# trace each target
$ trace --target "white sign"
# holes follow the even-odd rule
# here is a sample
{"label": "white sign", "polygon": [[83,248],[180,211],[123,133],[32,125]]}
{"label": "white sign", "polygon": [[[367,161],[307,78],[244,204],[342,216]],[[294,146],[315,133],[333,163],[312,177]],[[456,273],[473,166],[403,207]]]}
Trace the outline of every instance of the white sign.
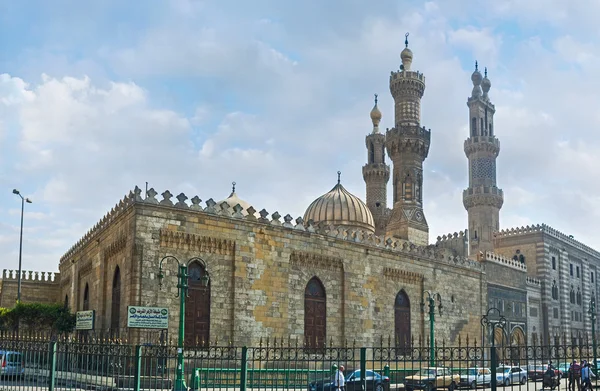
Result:
{"label": "white sign", "polygon": [[93,330],[95,321],[95,310],[88,310],[86,311],[80,311],[76,312],[76,330]]}
{"label": "white sign", "polygon": [[169,313],[168,308],[150,307],[128,306],[127,317],[127,326],[131,328],[160,329],[168,329]]}

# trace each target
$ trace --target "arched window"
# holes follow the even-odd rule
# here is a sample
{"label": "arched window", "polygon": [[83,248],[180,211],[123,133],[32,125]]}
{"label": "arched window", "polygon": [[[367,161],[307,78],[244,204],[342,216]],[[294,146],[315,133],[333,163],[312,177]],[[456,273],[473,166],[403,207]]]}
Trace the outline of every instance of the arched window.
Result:
{"label": "arched window", "polygon": [[374,144],[372,143],[370,143],[369,148],[369,163],[374,163],[375,161],[375,157],[374,152],[375,154],[374,148]]}
{"label": "arched window", "polygon": [[484,134],[484,120],[482,117],[480,120],[480,135],[483,136]]}
{"label": "arched window", "polygon": [[570,302],[571,304],[575,304],[575,292],[572,286],[570,293]]}
{"label": "arched window", "polygon": [[410,302],[408,296],[404,290],[401,290],[396,297],[394,306],[395,322],[395,343],[397,348],[409,348],[411,344],[411,327],[410,306]]}
{"label": "arched window", "polygon": [[187,346],[192,346],[201,347],[208,346],[210,335],[210,315],[211,293],[211,283],[209,278],[207,287],[202,284],[202,279],[207,273],[205,266],[199,262],[193,262],[188,265],[188,297],[186,298],[185,321],[185,335],[184,339]]}
{"label": "arched window", "polygon": [[326,339],[326,293],[323,285],[317,277],[313,277],[308,283],[305,289],[304,302],[304,327],[305,347],[312,349],[316,349],[325,347]]}
{"label": "arched window", "polygon": [[473,137],[477,136],[477,122],[476,118],[472,118],[471,125],[471,134]]}
{"label": "arched window", "polygon": [[120,325],[120,317],[121,283],[120,268],[117,266],[115,270],[112,283],[111,310],[111,329],[115,330],[119,329]]}
{"label": "arched window", "polygon": [[89,310],[89,285],[86,283],[84,290],[83,299],[83,311],[85,311]]}
{"label": "arched window", "polygon": [[64,308],[67,309],[69,308],[69,296],[67,295],[65,295],[64,304]]}
{"label": "arched window", "polygon": [[556,286],[556,282],[557,281],[553,280],[552,289],[552,299],[557,300],[558,300],[558,287]]}
{"label": "arched window", "polygon": [[489,136],[493,136],[494,135],[493,132],[493,124],[491,123],[489,123]]}
{"label": "arched window", "polygon": [[385,155],[386,157],[385,149],[385,145],[382,144],[382,148],[381,153],[382,151],[382,157],[381,162],[384,163],[385,163]]}

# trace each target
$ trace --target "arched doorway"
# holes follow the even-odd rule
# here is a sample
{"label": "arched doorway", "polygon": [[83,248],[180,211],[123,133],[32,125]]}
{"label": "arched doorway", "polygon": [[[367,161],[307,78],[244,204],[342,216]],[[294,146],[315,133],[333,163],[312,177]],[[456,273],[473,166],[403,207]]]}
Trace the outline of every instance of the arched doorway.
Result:
{"label": "arched doorway", "polygon": [[188,297],[186,298],[185,321],[185,334],[184,339],[186,346],[207,346],[209,342],[210,332],[210,306],[211,294],[210,279],[206,287],[202,285],[202,277],[207,274],[205,266],[198,262],[193,262],[188,265]]}
{"label": "arched doorway", "polygon": [[407,348],[411,346],[411,327],[410,306],[410,302],[408,296],[404,290],[401,290],[396,297],[394,305],[394,326],[395,344],[397,348]]}
{"label": "arched doorway", "polygon": [[315,349],[324,347],[326,342],[326,293],[323,285],[317,277],[313,277],[308,283],[305,289],[304,302],[304,329],[305,347]]}
{"label": "arched doorway", "polygon": [[117,266],[114,273],[112,284],[111,307],[111,329],[114,332],[119,330],[120,324],[120,317],[121,283],[120,270],[118,266]]}
{"label": "arched doorway", "polygon": [[89,285],[86,283],[84,290],[82,308],[82,310],[85,311],[89,310]]}

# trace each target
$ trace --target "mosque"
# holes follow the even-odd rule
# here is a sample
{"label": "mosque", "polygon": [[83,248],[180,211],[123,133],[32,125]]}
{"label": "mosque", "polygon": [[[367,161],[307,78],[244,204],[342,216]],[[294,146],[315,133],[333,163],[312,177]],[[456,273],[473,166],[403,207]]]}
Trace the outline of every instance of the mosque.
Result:
{"label": "mosque", "polygon": [[[477,65],[471,77],[473,88],[467,100],[469,132],[463,146],[468,163],[469,187],[463,191],[463,202],[468,214],[468,230],[431,239],[422,200],[426,197],[423,164],[429,153],[432,131],[421,124],[421,100],[426,87],[424,74],[413,68],[413,54],[406,39],[399,69],[390,73],[389,86],[395,104],[394,127],[380,130],[382,115],[376,102],[370,114],[373,126],[366,136],[367,163],[361,168],[366,185],[366,202],[345,189],[339,177],[332,189],[312,202],[300,218],[256,208],[239,197],[234,187],[229,197],[216,203],[211,197],[203,204],[200,197],[163,191],[160,196],[153,188],[144,193],[137,186],[61,257],[57,275],[40,277],[39,272],[24,272],[23,300],[61,301],[73,311],[95,311],[95,330],[127,330],[127,306],[168,307],[170,315],[168,330],[176,336],[178,314],[177,264],[165,262],[159,274],[159,262],[168,255],[187,265],[189,292],[185,314],[185,344],[192,347],[218,340],[249,346],[266,337],[284,338],[312,348],[354,340],[364,346],[389,337],[398,346],[405,346],[428,334],[428,313],[422,309],[429,296],[443,313],[436,318],[436,337],[451,345],[461,336],[486,337],[479,321],[489,308],[498,308],[508,320],[507,328],[494,333],[497,342],[519,344],[529,341],[549,342],[562,331],[581,337],[591,329],[587,305],[596,295],[600,253],[547,225],[501,229],[499,216],[505,195],[496,183],[496,159],[501,149],[494,125],[495,108],[490,99],[491,82],[486,69],[482,75]],[[16,277],[14,271],[4,271],[0,286],[0,304],[11,301]],[[389,205],[387,197],[390,178],[393,196]]]}

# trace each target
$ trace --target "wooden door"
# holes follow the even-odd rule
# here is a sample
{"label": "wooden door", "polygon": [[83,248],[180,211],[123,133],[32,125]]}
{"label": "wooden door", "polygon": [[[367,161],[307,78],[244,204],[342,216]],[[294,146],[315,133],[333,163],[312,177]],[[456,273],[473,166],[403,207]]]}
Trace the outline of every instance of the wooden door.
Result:
{"label": "wooden door", "polygon": [[188,281],[189,293],[186,299],[185,322],[185,345],[188,347],[203,346],[207,346],[210,338],[210,281],[207,287],[203,287],[201,283],[202,276],[206,273],[202,265],[195,263],[191,263],[188,269]]}
{"label": "wooden door", "polygon": [[400,291],[396,296],[395,305],[395,335],[396,347],[401,348],[409,348],[411,345],[411,333],[410,310],[410,303],[408,297],[404,291]]}
{"label": "wooden door", "polygon": [[324,287],[320,281],[315,277],[308,282],[305,291],[305,327],[304,331],[305,337],[305,346],[313,349],[324,348],[326,339],[326,299]]}

